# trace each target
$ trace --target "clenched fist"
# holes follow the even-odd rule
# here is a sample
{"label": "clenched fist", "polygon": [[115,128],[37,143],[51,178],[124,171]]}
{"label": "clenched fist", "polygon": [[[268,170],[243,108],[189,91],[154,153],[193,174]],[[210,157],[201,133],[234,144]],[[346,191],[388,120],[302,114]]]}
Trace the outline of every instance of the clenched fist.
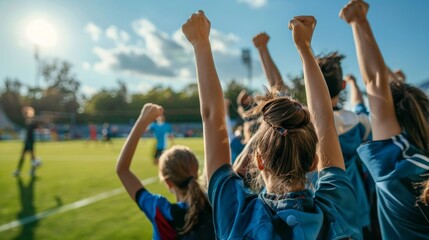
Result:
{"label": "clenched fist", "polygon": [[311,41],[314,30],[316,23],[316,19],[312,16],[295,16],[289,23],[289,29],[292,30],[292,34],[294,42],[298,49],[307,48],[311,46]]}
{"label": "clenched fist", "polygon": [[270,38],[267,34],[263,32],[256,35],[253,39],[254,44],[256,48],[266,47],[267,44]]}
{"label": "clenched fist", "polygon": [[182,31],[190,43],[195,47],[200,42],[206,40],[208,40],[209,36],[211,23],[210,22],[206,17],[203,11],[201,10],[200,10],[196,13],[192,14],[192,16],[188,19],[186,23],[182,25]]}
{"label": "clenched fist", "polygon": [[365,2],[361,0],[351,0],[349,3],[342,8],[338,16],[348,23],[357,22],[366,18],[366,15],[368,11],[369,5]]}
{"label": "clenched fist", "polygon": [[156,104],[148,103],[144,105],[142,109],[141,114],[140,116],[144,119],[148,120],[150,122],[154,121],[158,117],[162,115],[164,111],[164,109],[160,106]]}

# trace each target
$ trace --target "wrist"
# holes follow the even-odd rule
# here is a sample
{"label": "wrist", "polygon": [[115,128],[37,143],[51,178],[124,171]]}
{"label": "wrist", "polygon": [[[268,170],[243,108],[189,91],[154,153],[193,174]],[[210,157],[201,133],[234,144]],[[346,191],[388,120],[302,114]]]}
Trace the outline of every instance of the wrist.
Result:
{"label": "wrist", "polygon": [[360,25],[368,23],[368,22],[366,17],[363,17],[356,19],[348,23],[352,26]]}
{"label": "wrist", "polygon": [[192,43],[193,46],[195,51],[197,51],[201,49],[207,49],[205,48],[210,47],[210,42],[208,38],[204,38]]}
{"label": "wrist", "polygon": [[137,120],[136,123],[136,125],[142,126],[145,125],[149,125],[152,121],[149,120],[149,118],[148,120],[146,116],[142,115],[140,115]]}

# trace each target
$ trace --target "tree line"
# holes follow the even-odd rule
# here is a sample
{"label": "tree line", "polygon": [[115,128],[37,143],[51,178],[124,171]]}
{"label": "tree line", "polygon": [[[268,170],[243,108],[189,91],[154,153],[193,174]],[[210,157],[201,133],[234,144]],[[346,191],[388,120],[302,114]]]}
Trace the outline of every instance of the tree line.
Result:
{"label": "tree line", "polygon": [[[83,124],[91,122],[96,123],[108,122],[113,123],[128,123],[133,122],[145,103],[150,102],[164,106],[168,121],[175,122],[200,122],[198,91],[196,82],[189,84],[179,91],[167,86],[157,85],[145,93],[130,93],[125,82],[117,79],[117,87],[109,89],[104,87],[91,96],[86,96],[80,92],[81,85],[79,79],[73,72],[72,65],[66,61],[57,59],[49,61],[42,61],[40,65],[41,77],[45,87],[31,87],[23,85],[19,79],[6,77],[0,90],[0,103],[5,114],[16,124],[21,126],[25,123],[21,113],[22,106],[31,106],[35,109],[37,114],[48,117],[54,122],[62,123]],[[244,89],[250,92],[243,84],[231,79],[226,85],[224,92],[225,97],[231,100],[230,113],[232,119],[238,118],[236,100],[239,93]],[[302,76],[289,77],[293,95],[305,103],[305,94]]]}

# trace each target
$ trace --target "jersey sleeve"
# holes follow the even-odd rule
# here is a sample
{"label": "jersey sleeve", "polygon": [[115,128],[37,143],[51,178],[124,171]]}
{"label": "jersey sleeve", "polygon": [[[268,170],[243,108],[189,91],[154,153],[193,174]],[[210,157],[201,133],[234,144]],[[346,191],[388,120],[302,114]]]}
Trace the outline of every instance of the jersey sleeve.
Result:
{"label": "jersey sleeve", "polygon": [[423,154],[420,150],[410,143],[405,134],[399,134],[389,139],[374,141],[361,145],[358,149],[358,154],[367,167],[375,181],[376,182],[397,178],[401,178],[414,176],[419,173],[423,174],[429,170],[429,158]]}
{"label": "jersey sleeve", "polygon": [[246,207],[246,204],[251,197],[256,196],[249,191],[244,187],[243,181],[232,169],[231,165],[225,164],[217,170],[212,176],[209,183],[209,189],[208,191],[209,199],[213,209],[213,222],[217,236],[221,239],[228,239],[230,235],[235,233],[235,228],[240,228],[244,227],[234,223],[243,223],[236,219],[241,217],[236,214],[244,211]]}
{"label": "jersey sleeve", "polygon": [[160,195],[151,193],[143,187],[136,194],[135,198],[136,202],[139,207],[145,214],[151,222],[155,222],[156,215],[162,214],[168,221],[172,220],[171,212],[171,208],[172,204],[164,197]]}
{"label": "jersey sleeve", "polygon": [[319,172],[319,177],[316,183],[315,198],[317,205],[321,208],[324,213],[327,224],[328,236],[338,235],[338,234],[355,239],[361,239],[361,232],[358,220],[358,215],[355,210],[357,205],[357,198],[353,187],[345,171],[336,167],[330,167],[324,169]]}

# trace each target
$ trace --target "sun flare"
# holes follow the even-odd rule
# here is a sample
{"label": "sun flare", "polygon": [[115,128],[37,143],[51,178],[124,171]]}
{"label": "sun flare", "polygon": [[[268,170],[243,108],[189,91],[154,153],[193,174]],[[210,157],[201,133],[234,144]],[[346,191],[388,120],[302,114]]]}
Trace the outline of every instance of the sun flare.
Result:
{"label": "sun flare", "polygon": [[57,34],[55,29],[53,25],[48,21],[44,19],[35,19],[28,24],[27,27],[26,31],[28,40],[33,44],[38,46],[47,47],[54,47],[57,41]]}

